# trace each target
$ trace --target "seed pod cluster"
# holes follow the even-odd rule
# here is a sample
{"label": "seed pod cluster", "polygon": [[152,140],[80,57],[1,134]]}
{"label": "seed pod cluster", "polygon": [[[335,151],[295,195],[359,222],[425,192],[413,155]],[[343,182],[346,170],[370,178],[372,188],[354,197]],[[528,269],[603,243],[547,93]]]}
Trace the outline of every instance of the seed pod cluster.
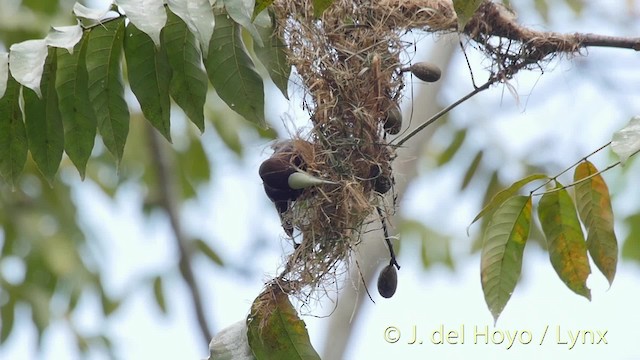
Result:
{"label": "seed pod cluster", "polygon": [[379,275],[377,285],[379,294],[385,298],[391,298],[395,294],[397,287],[397,270],[393,264],[389,264],[382,269]]}
{"label": "seed pod cluster", "polygon": [[394,181],[391,168],[388,164],[375,164],[371,166],[370,173],[370,177],[373,184],[373,190],[382,195],[387,193],[393,185]]}
{"label": "seed pod cluster", "polygon": [[386,132],[391,135],[394,135],[399,133],[402,126],[402,114],[400,109],[398,105],[394,102],[385,113],[385,117],[384,121],[383,126]]}
{"label": "seed pod cluster", "polygon": [[427,62],[419,62],[412,64],[409,68],[413,75],[423,81],[428,82],[435,82],[439,80],[441,76],[441,69],[437,65]]}

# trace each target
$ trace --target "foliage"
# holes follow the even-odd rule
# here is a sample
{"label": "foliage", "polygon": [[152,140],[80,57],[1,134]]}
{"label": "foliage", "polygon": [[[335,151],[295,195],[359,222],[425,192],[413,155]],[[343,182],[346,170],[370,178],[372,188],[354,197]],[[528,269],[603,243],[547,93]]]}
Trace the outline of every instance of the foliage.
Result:
{"label": "foliage", "polygon": [[[110,12],[94,13],[76,4],[74,11],[84,23],[58,31],[52,31],[44,41],[12,45],[9,56],[3,55],[3,76],[7,76],[10,68],[12,77],[0,84],[2,106],[0,116],[9,136],[0,148],[4,164],[0,175],[7,181],[16,184],[26,161],[26,148],[19,144],[26,143],[40,171],[51,181],[57,172],[63,148],[83,176],[94,144],[92,134],[99,133],[105,145],[117,161],[121,161],[129,130],[129,112],[122,83],[122,52],[126,60],[128,81],[146,119],[170,142],[170,96],[200,130],[204,129],[202,110],[207,92],[203,66],[220,98],[246,119],[260,126],[265,126],[263,80],[255,70],[249,54],[242,41],[240,25],[225,14],[216,15],[216,27],[208,38],[202,21],[204,13],[209,12],[213,20],[213,8],[203,4],[197,9],[184,9],[178,4],[159,9],[165,20],[157,29],[157,15],[123,1],[123,7],[132,21],[127,25],[124,14]],[[254,41],[260,46],[264,37],[268,47],[258,46],[260,57],[274,76],[274,82],[286,93],[286,81],[289,71],[284,64],[281,47],[274,47],[280,40],[262,31],[262,38],[256,30]],[[25,116],[16,111],[20,98],[16,93],[21,88],[13,83],[14,78],[24,88]],[[22,68],[17,79],[14,70],[26,59],[31,66]],[[255,22],[270,28],[267,13]],[[239,1],[228,3],[237,14]],[[26,128],[26,137],[21,131],[23,122]],[[254,23],[241,23],[254,29]],[[44,74],[41,66],[32,66],[44,63]]]}

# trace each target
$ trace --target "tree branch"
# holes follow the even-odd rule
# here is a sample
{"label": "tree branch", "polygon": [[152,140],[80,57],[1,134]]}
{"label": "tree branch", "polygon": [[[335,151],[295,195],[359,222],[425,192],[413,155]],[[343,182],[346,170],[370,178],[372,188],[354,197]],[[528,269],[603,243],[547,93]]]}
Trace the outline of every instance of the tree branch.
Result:
{"label": "tree branch", "polygon": [[182,229],[178,214],[178,201],[175,195],[174,172],[166,153],[162,147],[161,141],[163,141],[159,134],[148,124],[146,124],[149,139],[152,164],[154,166],[160,190],[160,202],[167,214],[169,218],[171,226],[179,253],[179,267],[180,273],[186,284],[189,290],[193,307],[203,340],[207,345],[212,337],[211,333],[208,327],[199,289],[193,272],[191,266],[191,253],[187,246],[187,239]]}
{"label": "tree branch", "polygon": [[[466,35],[478,45],[480,49],[498,65],[500,70],[513,69],[508,75],[512,75],[519,70],[530,65],[535,65],[557,54],[576,54],[582,49],[589,47],[609,47],[629,49],[640,51],[640,37],[631,38],[584,33],[565,34],[554,32],[532,30],[517,23],[515,14],[500,4],[485,0],[480,6],[475,14],[462,31]],[[458,30],[457,16],[454,10],[451,0],[381,0],[381,4],[390,8],[398,13],[395,23],[400,23],[410,28],[414,28],[432,32],[454,32]]]}

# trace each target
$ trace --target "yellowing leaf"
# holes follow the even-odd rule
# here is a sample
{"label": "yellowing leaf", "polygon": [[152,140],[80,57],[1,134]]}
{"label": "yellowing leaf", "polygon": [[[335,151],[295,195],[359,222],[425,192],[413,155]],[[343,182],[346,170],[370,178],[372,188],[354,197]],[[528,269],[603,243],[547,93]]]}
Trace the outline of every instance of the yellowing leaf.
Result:
{"label": "yellowing leaf", "polygon": [[248,332],[247,333],[249,344],[254,355],[257,360],[270,360],[297,359],[312,360],[320,358],[310,342],[305,323],[298,317],[296,312],[289,300],[287,295],[276,286],[271,286],[260,295],[253,303],[250,314],[247,319]]}
{"label": "yellowing leaf", "polygon": [[557,187],[543,195],[538,206],[538,214],[547,242],[551,263],[561,280],[574,292],[585,297],[590,300],[590,291],[586,284],[586,280],[591,272],[587,255],[587,248],[583,233],[579,222],[573,202],[566,189],[563,189],[561,184],[557,182]]}
{"label": "yellowing leaf", "polygon": [[493,316],[496,321],[513,293],[521,272],[523,251],[529,235],[532,208],[530,196],[515,196],[507,200],[494,212],[484,235],[481,257],[481,279],[485,300]]}
{"label": "yellowing leaf", "polygon": [[575,167],[574,182],[589,177],[591,178],[578,183],[575,187],[577,205],[580,217],[587,230],[587,247],[590,255],[597,267],[605,276],[611,285],[615,276],[618,256],[618,246],[616,236],[614,231],[613,214],[608,188],[601,175],[592,163],[586,161]]}
{"label": "yellowing leaf", "polygon": [[470,21],[474,14],[481,4],[483,0],[453,0],[453,6],[457,16],[458,22],[458,30],[463,31],[466,24]]}

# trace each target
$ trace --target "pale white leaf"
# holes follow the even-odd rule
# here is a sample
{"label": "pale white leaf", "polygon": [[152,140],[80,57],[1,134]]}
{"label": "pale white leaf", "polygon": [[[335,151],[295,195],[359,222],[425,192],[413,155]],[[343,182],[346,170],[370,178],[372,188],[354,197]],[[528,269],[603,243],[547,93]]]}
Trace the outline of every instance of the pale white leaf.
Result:
{"label": "pale white leaf", "polygon": [[143,32],[149,35],[158,47],[160,44],[160,32],[166,23],[167,17],[164,9],[163,0],[117,0],[116,2],[124,11],[130,21],[139,29]]}
{"label": "pale white leaf", "polygon": [[96,21],[99,21],[105,18],[107,14],[110,10],[110,5],[103,9],[94,9],[88,8],[81,4],[76,2],[73,7],[73,13],[78,17]]}
{"label": "pale white leaf", "polygon": [[249,346],[247,335],[247,326],[245,320],[241,320],[220,331],[219,333],[214,336],[209,345],[210,353],[209,359],[223,359],[246,360],[251,360],[255,359]]}
{"label": "pale white leaf", "polygon": [[83,33],[83,29],[79,24],[74,26],[53,27],[45,39],[46,44],[49,46],[66,49],[72,55],[74,46],[81,40]]}
{"label": "pale white leaf", "polygon": [[9,68],[8,69],[9,55],[8,53],[0,53],[0,98],[2,98],[3,97],[6,90],[7,85]]}
{"label": "pale white leaf", "polygon": [[640,116],[634,116],[626,126],[613,135],[611,145],[613,151],[619,157],[621,164],[624,164],[629,157],[640,150]]}
{"label": "pale white leaf", "polygon": [[269,28],[273,25],[272,24],[271,18],[268,11],[263,11],[258,14],[253,21],[253,23],[257,26],[255,27]]}
{"label": "pale white leaf", "polygon": [[168,5],[171,11],[181,18],[187,25],[191,32],[195,34],[199,41],[204,55],[207,55],[209,43],[213,33],[215,21],[211,3],[207,0],[168,0]]}
{"label": "pale white leaf", "polygon": [[35,91],[38,96],[41,97],[40,84],[44,65],[48,52],[46,43],[44,39],[30,40],[14,44],[10,47],[9,64],[9,68],[13,77],[22,85]]}
{"label": "pale white leaf", "polygon": [[234,21],[239,24],[249,32],[257,46],[264,47],[260,35],[252,21],[252,15],[255,4],[255,0],[224,0],[224,5],[227,12]]}

